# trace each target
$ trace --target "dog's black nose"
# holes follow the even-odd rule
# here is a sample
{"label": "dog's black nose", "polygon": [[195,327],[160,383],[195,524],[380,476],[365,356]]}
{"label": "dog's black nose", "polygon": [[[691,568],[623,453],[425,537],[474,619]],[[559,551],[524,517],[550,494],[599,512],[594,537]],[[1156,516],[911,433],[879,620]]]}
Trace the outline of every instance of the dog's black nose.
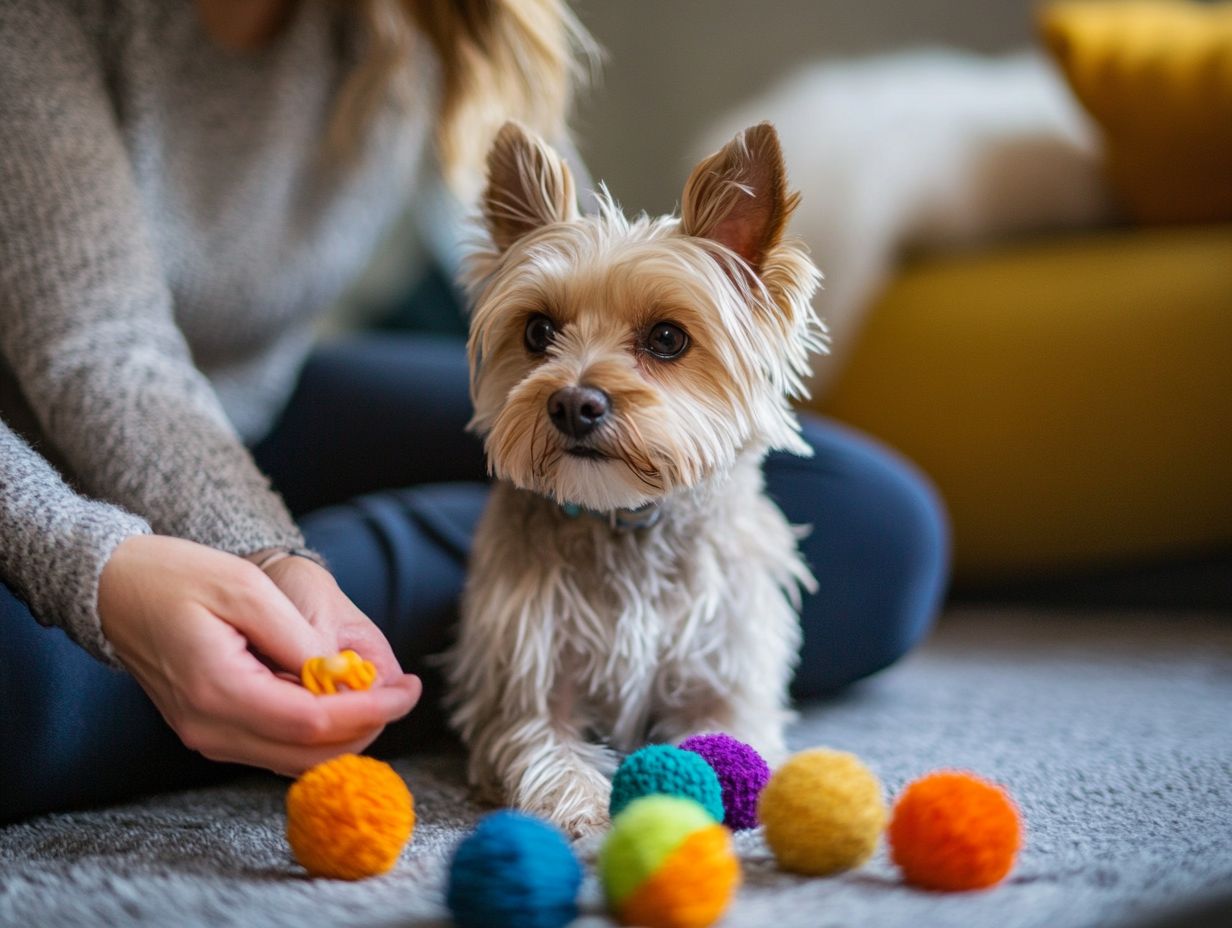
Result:
{"label": "dog's black nose", "polygon": [[557,429],[569,437],[580,439],[592,432],[606,417],[610,410],[610,397],[601,390],[586,386],[574,386],[561,389],[552,394],[547,403],[549,417]]}

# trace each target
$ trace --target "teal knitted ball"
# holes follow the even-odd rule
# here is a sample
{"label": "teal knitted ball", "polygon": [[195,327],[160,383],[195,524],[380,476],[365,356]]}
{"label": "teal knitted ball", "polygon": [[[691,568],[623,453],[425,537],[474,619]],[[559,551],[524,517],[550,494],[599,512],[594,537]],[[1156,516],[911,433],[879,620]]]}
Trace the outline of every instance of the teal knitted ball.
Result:
{"label": "teal knitted ball", "polygon": [[610,812],[613,818],[634,800],[644,796],[659,794],[684,797],[696,801],[718,822],[723,822],[724,810],[720,781],[711,766],[698,754],[669,745],[650,745],[628,755],[620,765],[613,778],[610,802]]}

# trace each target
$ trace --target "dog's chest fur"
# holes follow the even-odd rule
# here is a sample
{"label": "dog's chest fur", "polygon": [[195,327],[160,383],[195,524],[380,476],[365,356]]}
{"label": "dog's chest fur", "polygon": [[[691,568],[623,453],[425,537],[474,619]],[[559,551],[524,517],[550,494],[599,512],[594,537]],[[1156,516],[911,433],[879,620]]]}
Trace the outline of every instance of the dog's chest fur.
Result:
{"label": "dog's chest fur", "polygon": [[[657,717],[687,708],[702,712],[709,695],[738,687],[749,666],[739,658],[750,635],[771,635],[783,640],[775,654],[794,655],[797,636],[795,606],[798,588],[811,580],[796,551],[796,533],[763,493],[759,454],[749,452],[730,471],[693,490],[668,498],[658,521],[651,527],[621,530],[592,515],[570,516],[550,499],[498,483],[478,534],[463,611],[463,623],[501,650],[506,679],[518,680],[519,668],[552,668],[550,678],[514,683],[514,690],[529,684],[546,708],[561,700],[590,724],[593,733],[620,750],[629,750],[656,732]],[[783,667],[754,668],[778,679],[789,669],[789,657]]]}

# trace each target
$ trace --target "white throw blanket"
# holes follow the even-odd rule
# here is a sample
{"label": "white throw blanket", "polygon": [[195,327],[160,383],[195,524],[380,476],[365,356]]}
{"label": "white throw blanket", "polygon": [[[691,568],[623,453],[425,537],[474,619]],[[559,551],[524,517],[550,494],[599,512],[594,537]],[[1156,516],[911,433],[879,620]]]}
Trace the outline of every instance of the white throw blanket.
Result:
{"label": "white throw blanket", "polygon": [[766,119],[775,124],[782,139],[791,183],[804,197],[792,227],[809,244],[827,279],[817,307],[830,329],[833,358],[818,364],[812,387],[815,396],[823,394],[852,348],[864,316],[904,249],[919,247],[965,247],[1015,235],[1102,224],[1112,214],[1099,169],[1100,154],[1096,135],[1059,75],[1035,52],[995,58],[933,49],[809,67],[724,116],[701,140],[695,155],[714,150],[741,128]]}

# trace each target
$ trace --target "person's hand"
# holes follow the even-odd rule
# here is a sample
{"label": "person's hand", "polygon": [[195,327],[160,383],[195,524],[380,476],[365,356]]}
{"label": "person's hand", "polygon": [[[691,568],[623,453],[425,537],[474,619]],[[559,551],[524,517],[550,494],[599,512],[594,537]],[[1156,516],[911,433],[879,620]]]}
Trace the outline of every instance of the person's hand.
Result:
{"label": "person's hand", "polygon": [[374,664],[378,673],[378,683],[403,677],[402,670],[385,636],[369,618],[355,606],[343,592],[330,572],[308,558],[290,556],[278,560],[264,570],[267,575],[329,645],[321,654],[326,656],[349,647]]}
{"label": "person's hand", "polygon": [[378,681],[371,690],[319,697],[277,674],[280,670],[297,677],[308,657],[335,653],[341,639],[375,663],[380,648],[345,636],[348,623],[313,625],[262,570],[244,559],[184,540],[161,536],[133,536],[119,544],[101,572],[98,605],[103,632],[120,658],[187,746],[214,760],[251,764],[291,776],[340,753],[361,751],[377,737],[386,724],[407,714],[417,701],[422,687],[417,678],[403,673],[382,654]]}

